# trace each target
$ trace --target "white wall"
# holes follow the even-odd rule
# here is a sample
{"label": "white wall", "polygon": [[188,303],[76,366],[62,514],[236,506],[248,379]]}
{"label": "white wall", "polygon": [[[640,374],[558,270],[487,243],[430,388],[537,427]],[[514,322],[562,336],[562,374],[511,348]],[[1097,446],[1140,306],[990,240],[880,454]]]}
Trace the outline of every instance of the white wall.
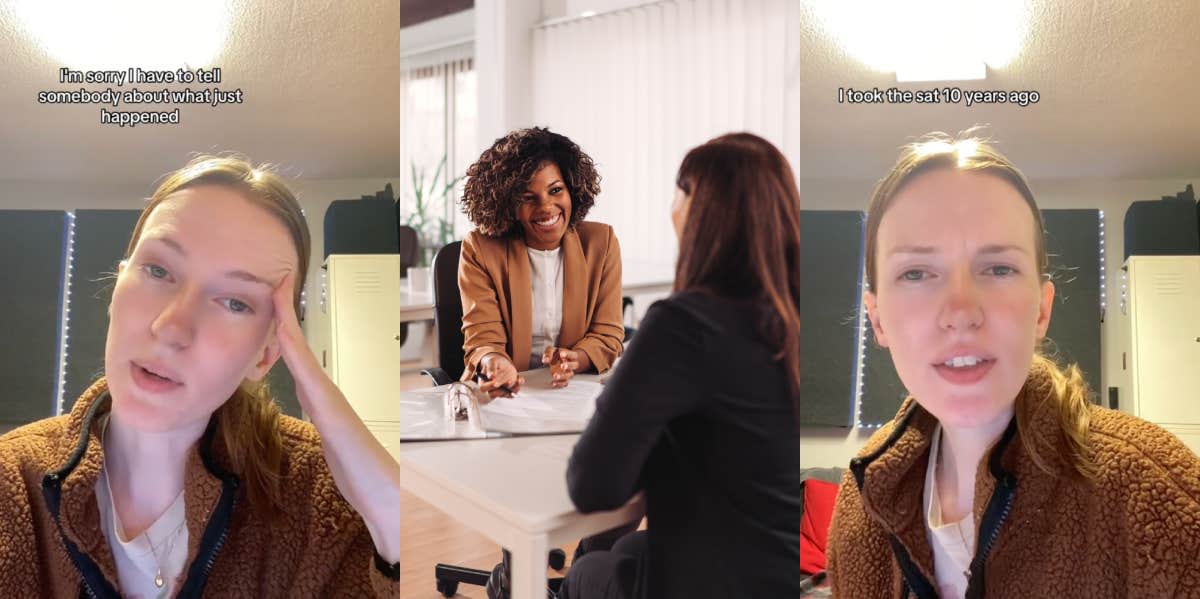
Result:
{"label": "white wall", "polygon": [[477,75],[478,109],[477,140],[494,140],[515,129],[532,126],[532,90],[534,78],[532,70],[533,28],[542,20],[541,6],[537,3],[520,0],[477,0],[475,10],[475,39],[474,62]]}
{"label": "white wall", "polygon": [[407,27],[401,29],[400,41],[401,70],[438,65],[473,56],[473,42],[475,35],[475,9],[470,9]]}
{"label": "white wall", "polygon": [[[1121,327],[1107,325],[1115,320],[1114,312],[1119,310],[1122,258],[1124,254],[1123,223],[1125,213],[1132,201],[1153,200],[1182,191],[1188,183],[1200,182],[1200,172],[1197,177],[1174,179],[1061,179],[1031,180],[1031,186],[1041,208],[1087,208],[1104,210],[1106,230],[1106,276],[1108,305],[1106,323],[1101,326],[1101,361],[1103,365],[1101,397],[1106,401],[1106,387],[1118,385],[1115,381],[1121,374],[1121,348],[1129,337]],[[828,427],[804,427],[801,436],[801,467],[845,466],[869,437],[869,431]],[[872,180],[851,180],[801,178],[800,190],[803,210],[864,210],[876,182]]]}
{"label": "white wall", "polygon": [[474,8],[463,11],[402,28],[400,34],[401,57],[424,49],[473,38],[475,26]]}

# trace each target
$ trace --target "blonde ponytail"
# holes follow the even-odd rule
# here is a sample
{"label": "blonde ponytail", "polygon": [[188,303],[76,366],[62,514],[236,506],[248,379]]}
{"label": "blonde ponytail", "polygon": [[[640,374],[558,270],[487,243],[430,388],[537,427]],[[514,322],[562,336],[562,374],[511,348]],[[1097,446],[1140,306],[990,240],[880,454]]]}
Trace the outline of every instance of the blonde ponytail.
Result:
{"label": "blonde ponytail", "polygon": [[238,388],[230,399],[214,412],[217,420],[216,443],[222,443],[229,458],[231,470],[240,477],[248,502],[256,513],[266,514],[269,521],[282,512],[283,506],[281,487],[283,476],[283,447],[279,424],[281,413],[266,384],[247,382]]}
{"label": "blonde ponytail", "polygon": [[[1034,430],[1029,422],[1039,407],[1032,402],[1054,401],[1055,413],[1065,446],[1064,457],[1077,477],[1083,480],[1095,480],[1096,466],[1088,449],[1087,437],[1090,424],[1089,398],[1091,393],[1077,364],[1072,364],[1065,370],[1049,358],[1039,353],[1034,354],[1032,371],[1043,370],[1049,375],[1052,385],[1050,396],[1040,397],[1032,393],[1022,393],[1018,397],[1015,409],[1018,429],[1022,431]],[[1043,452],[1057,453],[1060,449],[1049,444],[1047,440],[1035,438],[1031,435],[1021,435],[1023,447],[1037,466],[1047,473],[1051,472]]]}

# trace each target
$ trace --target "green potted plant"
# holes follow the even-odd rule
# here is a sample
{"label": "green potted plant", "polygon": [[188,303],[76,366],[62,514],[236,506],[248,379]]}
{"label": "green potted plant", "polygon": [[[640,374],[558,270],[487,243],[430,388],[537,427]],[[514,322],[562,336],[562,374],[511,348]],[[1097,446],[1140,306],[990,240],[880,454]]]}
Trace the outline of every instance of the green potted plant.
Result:
{"label": "green potted plant", "polygon": [[437,250],[452,241],[454,234],[452,212],[454,202],[453,195],[455,187],[462,177],[449,178],[446,172],[447,157],[443,155],[432,176],[427,179],[425,169],[414,163],[410,163],[410,174],[412,182],[414,209],[403,223],[417,230],[420,246],[416,266],[409,269],[408,278],[411,290],[415,292],[426,292],[429,279],[429,267]]}
{"label": "green potted plant", "polygon": [[426,180],[426,171],[414,163],[410,165],[410,174],[413,188],[414,210],[408,217],[405,223],[417,230],[422,242],[422,254],[419,258],[419,263],[423,266],[428,266],[436,250],[451,241],[454,233],[452,216],[453,190],[462,177],[446,180],[445,171],[447,158],[444,154],[431,177]]}

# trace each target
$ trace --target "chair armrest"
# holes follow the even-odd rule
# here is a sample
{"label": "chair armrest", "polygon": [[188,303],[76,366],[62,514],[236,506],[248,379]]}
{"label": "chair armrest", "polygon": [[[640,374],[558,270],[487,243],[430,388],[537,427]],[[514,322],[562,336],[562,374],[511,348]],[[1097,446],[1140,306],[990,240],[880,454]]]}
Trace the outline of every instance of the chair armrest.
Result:
{"label": "chair armrest", "polygon": [[436,367],[422,370],[421,373],[429,376],[432,380],[435,386],[445,385],[454,382],[452,378],[442,368]]}

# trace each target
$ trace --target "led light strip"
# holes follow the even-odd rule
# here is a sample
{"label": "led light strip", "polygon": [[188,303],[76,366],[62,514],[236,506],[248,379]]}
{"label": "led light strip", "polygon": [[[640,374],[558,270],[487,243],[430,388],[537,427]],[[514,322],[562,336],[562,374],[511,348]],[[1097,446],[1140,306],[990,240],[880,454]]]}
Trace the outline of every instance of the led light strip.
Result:
{"label": "led light strip", "polygon": [[55,414],[61,416],[63,409],[68,359],[71,285],[74,256],[75,216],[73,211],[67,211],[66,216],[67,235],[64,256],[63,280],[61,284],[62,294],[60,305],[60,325],[59,360],[55,398]]}
{"label": "led light strip", "polygon": [[1105,322],[1107,301],[1106,300],[1106,262],[1105,239],[1105,214],[1103,210],[1099,210],[1099,279],[1100,301],[1100,321]]}
{"label": "led light strip", "polygon": [[320,273],[321,275],[319,301],[319,305],[320,309],[323,314],[327,313],[327,269],[322,268]]}
{"label": "led light strip", "polygon": [[866,232],[866,217],[864,213],[862,221],[862,243],[860,247],[859,273],[860,281],[857,298],[858,313],[856,326],[859,332],[857,342],[854,381],[856,428],[872,429],[881,427],[883,423],[869,424],[863,422],[862,416],[867,348],[867,339],[869,320],[865,304],[862,301],[863,293],[870,288],[865,272]]}
{"label": "led light strip", "polygon": [[[865,372],[867,327],[869,322],[866,312],[866,306],[861,303],[862,292],[859,292],[859,307],[856,326],[859,332],[856,345],[857,354],[856,358],[855,386],[856,428],[876,428],[880,425],[865,424],[862,418]],[[868,288],[867,281],[863,278],[860,285],[860,291]]]}

